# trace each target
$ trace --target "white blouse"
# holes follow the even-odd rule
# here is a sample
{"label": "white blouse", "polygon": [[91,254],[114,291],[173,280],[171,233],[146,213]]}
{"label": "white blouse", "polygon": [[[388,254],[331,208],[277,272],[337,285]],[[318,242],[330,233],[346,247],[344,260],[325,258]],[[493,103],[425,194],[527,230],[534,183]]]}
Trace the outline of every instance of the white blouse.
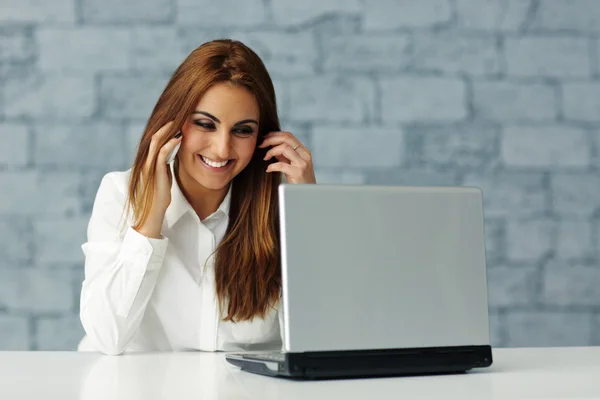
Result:
{"label": "white blouse", "polygon": [[163,239],[148,238],[133,230],[131,217],[121,220],[127,196],[127,189],[130,170],[122,172],[111,172],[104,176],[97,193],[87,232],[87,242],[81,246],[85,256],[85,276],[81,291],[80,318],[86,334],[78,346],[78,351],[98,351],[112,355],[136,351],[179,351],[192,350],[215,351],[280,350],[282,341],[282,322],[281,307],[272,308],[264,319],[259,318],[235,323],[223,321],[219,314],[215,288],[213,251],[223,238],[227,227],[231,188],[216,212],[201,221],[184,196],[174,178],[171,191],[171,203],[166,212],[162,229]]}

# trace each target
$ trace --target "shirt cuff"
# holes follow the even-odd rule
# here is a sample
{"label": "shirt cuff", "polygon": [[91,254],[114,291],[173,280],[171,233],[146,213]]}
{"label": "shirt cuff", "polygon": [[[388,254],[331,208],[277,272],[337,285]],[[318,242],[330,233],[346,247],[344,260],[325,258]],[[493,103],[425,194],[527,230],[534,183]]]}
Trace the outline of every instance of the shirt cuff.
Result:
{"label": "shirt cuff", "polygon": [[153,270],[160,268],[164,258],[168,244],[168,238],[158,239],[146,237],[129,226],[124,237],[119,255],[119,259],[135,259],[139,261],[144,260],[137,265],[144,265],[144,269]]}
{"label": "shirt cuff", "polygon": [[129,226],[124,237],[118,259],[127,262],[131,269],[127,275],[126,284],[126,293],[128,294],[120,306],[117,313],[123,317],[127,317],[139,292],[143,279],[147,272],[152,272],[158,270],[162,266],[168,243],[168,238],[159,239],[149,238],[141,234]]}

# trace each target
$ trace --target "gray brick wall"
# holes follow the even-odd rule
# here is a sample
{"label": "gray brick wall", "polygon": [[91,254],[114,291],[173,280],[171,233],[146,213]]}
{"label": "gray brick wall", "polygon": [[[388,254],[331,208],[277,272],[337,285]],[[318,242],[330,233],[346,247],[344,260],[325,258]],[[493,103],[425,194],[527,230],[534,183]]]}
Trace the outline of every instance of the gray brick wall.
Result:
{"label": "gray brick wall", "polygon": [[261,55],[275,80],[283,127],[297,134],[313,150],[320,183],[439,185],[478,185],[484,190],[492,336],[494,346],[600,345],[600,39],[600,0],[254,0],[250,1],[156,0],[107,1],[91,0],[0,0],[0,349],[74,349],[83,333],[77,316],[83,257],[80,247],[100,178],[108,171],[128,168],[142,127],[171,72],[192,49],[212,38],[231,37],[245,41]]}

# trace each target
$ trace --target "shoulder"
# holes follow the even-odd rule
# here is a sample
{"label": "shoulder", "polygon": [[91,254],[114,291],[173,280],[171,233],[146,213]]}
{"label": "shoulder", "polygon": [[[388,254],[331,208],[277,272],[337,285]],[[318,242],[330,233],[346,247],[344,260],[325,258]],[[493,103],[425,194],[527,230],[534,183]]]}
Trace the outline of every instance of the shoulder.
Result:
{"label": "shoulder", "polygon": [[102,178],[96,193],[94,204],[94,208],[100,210],[106,210],[117,206],[123,208],[128,197],[128,191],[129,179],[131,174],[131,170],[127,170],[125,171],[113,171],[105,174]]}
{"label": "shoulder", "polygon": [[108,173],[104,175],[102,179],[98,190],[98,194],[115,195],[123,195],[127,194],[128,190],[128,186],[131,173],[131,169],[124,171],[113,171]]}
{"label": "shoulder", "polygon": [[88,241],[101,241],[109,239],[112,240],[118,237],[121,239],[125,232],[127,225],[131,223],[131,214],[127,212],[128,184],[131,171],[115,171],[107,173],[103,176],[99,185],[91,212],[90,219],[88,226]]}

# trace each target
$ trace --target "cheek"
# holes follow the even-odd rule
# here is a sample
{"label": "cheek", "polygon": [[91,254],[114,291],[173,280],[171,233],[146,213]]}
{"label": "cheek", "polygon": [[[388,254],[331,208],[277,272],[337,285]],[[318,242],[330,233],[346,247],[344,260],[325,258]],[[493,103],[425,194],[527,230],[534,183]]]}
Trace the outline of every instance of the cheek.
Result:
{"label": "cheek", "polygon": [[256,148],[257,142],[256,138],[252,140],[248,139],[246,140],[240,140],[236,145],[237,153],[239,157],[248,161],[251,160]]}
{"label": "cheek", "polygon": [[191,133],[191,134],[184,135],[181,148],[185,151],[195,152],[200,148],[204,147],[206,143],[205,142],[206,140],[204,136],[199,134],[195,134]]}

